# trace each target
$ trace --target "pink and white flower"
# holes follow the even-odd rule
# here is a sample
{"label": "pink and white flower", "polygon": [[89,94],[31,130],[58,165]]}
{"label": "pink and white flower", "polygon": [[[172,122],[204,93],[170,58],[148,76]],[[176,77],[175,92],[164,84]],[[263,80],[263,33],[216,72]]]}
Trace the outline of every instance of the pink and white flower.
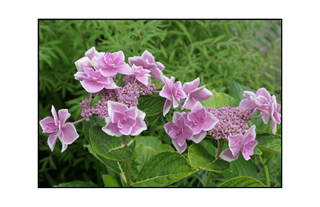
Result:
{"label": "pink and white flower", "polygon": [[206,100],[213,96],[213,94],[207,89],[203,86],[198,88],[200,81],[199,76],[198,78],[191,82],[187,82],[183,84],[182,90],[187,94],[187,98],[180,103],[182,106],[181,110],[188,109],[192,109],[192,108],[196,103],[197,101],[201,101]]}
{"label": "pink and white flower", "polygon": [[172,122],[167,122],[164,126],[166,132],[172,139],[173,144],[179,153],[183,153],[187,147],[186,140],[187,139],[191,140],[193,136],[193,132],[190,126],[187,125],[186,122],[185,112],[180,113],[175,111],[172,118]]}
{"label": "pink and white flower", "polygon": [[51,111],[54,118],[50,117],[46,117],[40,121],[40,124],[43,130],[43,133],[51,133],[49,136],[48,140],[48,144],[51,150],[52,151],[53,151],[56,143],[57,138],[59,137],[59,139],[62,143],[62,153],[66,150],[68,145],[73,143],[79,136],[74,125],[71,123],[65,123],[66,121],[70,116],[70,114],[67,109],[62,109],[58,111],[58,117],[54,107],[53,105]]}
{"label": "pink and white flower", "polygon": [[84,72],[83,68],[86,67],[86,68],[90,68],[94,69],[97,64],[96,59],[97,61],[97,58],[103,57],[105,53],[103,52],[96,52],[98,51],[94,48],[96,47],[92,47],[92,48],[85,52],[85,57],[82,58],[76,61],[75,63],[78,72]]}
{"label": "pink and white flower", "polygon": [[231,135],[228,137],[229,143],[229,148],[223,151],[220,155],[221,158],[229,162],[233,161],[238,159],[239,154],[241,150],[241,152],[245,160],[249,160],[251,155],[253,155],[253,150],[256,145],[257,145],[258,141],[255,140],[256,136],[255,128],[256,128],[254,124],[244,135],[240,134],[236,135]]}
{"label": "pink and white flower", "polygon": [[97,58],[96,63],[97,61],[97,67],[101,72],[102,75],[107,77],[108,76],[114,76],[118,73],[119,73],[127,75],[132,74],[132,69],[128,64],[124,62],[125,60],[125,56],[123,52],[121,51],[117,51],[119,52],[110,53],[108,52],[102,57]]}
{"label": "pink and white flower", "polygon": [[212,130],[216,125],[219,121],[212,113],[207,112],[206,108],[199,102],[197,102],[192,109],[187,115],[187,119],[190,123],[188,125],[192,128],[193,132],[193,136],[192,140],[196,143],[198,143],[202,141],[206,136],[208,131]]}
{"label": "pink and white flower", "polygon": [[147,129],[146,123],[144,121],[146,114],[138,109],[137,107],[133,107],[129,108],[124,104],[116,102],[110,101],[108,101],[108,115],[110,116],[105,118],[106,123],[107,123],[105,127],[102,128],[103,131],[112,136],[116,136],[119,137],[122,135],[130,135],[135,136],[139,134],[143,131]]}
{"label": "pink and white flower", "polygon": [[78,72],[74,75],[76,80],[79,80],[81,84],[87,92],[91,93],[95,93],[101,91],[103,88],[108,89],[112,89],[119,88],[115,83],[113,77],[109,76],[109,77],[103,77],[100,71],[95,71],[95,70],[91,68],[83,67],[83,72]]}
{"label": "pink and white flower", "polygon": [[164,75],[166,83],[164,87],[162,89],[159,94],[162,97],[167,98],[166,102],[165,102],[163,110],[163,116],[165,116],[169,111],[171,107],[171,102],[173,102],[173,107],[175,108],[179,106],[179,103],[180,99],[186,98],[186,94],[185,93],[181,88],[181,83],[182,82],[178,81],[175,83],[174,84],[175,79],[174,77],[170,77],[172,78],[170,79],[165,76]]}
{"label": "pink and white flower", "polygon": [[147,69],[150,70],[152,76],[158,81],[162,83],[166,82],[163,74],[162,71],[163,69],[164,71],[165,67],[162,63],[158,62],[156,62],[154,56],[147,50],[145,50],[141,56],[141,57],[139,56],[129,57],[129,62],[132,66],[134,65],[143,67],[143,69]]}
{"label": "pink and white flower", "polygon": [[134,76],[135,76],[135,78],[143,84],[147,86],[152,83],[151,82],[150,74],[147,74],[151,72],[150,71],[145,69],[144,70],[142,66],[137,66],[133,65],[132,67]]}

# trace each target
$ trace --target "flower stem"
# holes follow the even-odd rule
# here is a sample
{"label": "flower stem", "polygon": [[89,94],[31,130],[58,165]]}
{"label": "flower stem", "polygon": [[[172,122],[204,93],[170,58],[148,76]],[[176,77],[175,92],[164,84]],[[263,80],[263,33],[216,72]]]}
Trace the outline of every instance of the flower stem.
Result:
{"label": "flower stem", "polygon": [[[132,181],[130,175],[130,166],[129,159],[125,161],[125,175],[127,180],[127,184],[131,187],[133,187],[132,185]],[[125,149],[128,149],[127,141],[126,140],[126,136],[124,135],[122,135],[122,144],[123,144]]]}
{"label": "flower stem", "polygon": [[85,118],[84,118],[82,119],[81,119],[72,123],[72,124],[76,124],[85,120]]}
{"label": "flower stem", "polygon": [[213,172],[211,170],[208,174],[207,178],[204,185],[203,186],[203,187],[207,187],[212,176]]}
{"label": "flower stem", "polygon": [[90,108],[92,96],[92,93],[90,93],[89,102],[89,108]]}
{"label": "flower stem", "polygon": [[218,148],[216,153],[215,158],[218,159],[222,151],[223,145],[224,145],[224,141],[222,137],[221,139],[218,140]]}
{"label": "flower stem", "polygon": [[265,176],[265,182],[267,187],[270,187],[270,182],[269,173],[268,166],[266,161],[263,161],[263,159],[260,155],[259,158],[260,156],[260,160],[263,165]]}
{"label": "flower stem", "polygon": [[264,114],[261,114],[254,117],[252,117],[248,120],[251,120],[262,116]]}

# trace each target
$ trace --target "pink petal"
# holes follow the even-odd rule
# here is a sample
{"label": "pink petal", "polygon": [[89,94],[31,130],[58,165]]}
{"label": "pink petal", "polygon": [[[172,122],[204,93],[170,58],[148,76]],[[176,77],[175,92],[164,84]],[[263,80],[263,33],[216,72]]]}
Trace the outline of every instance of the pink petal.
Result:
{"label": "pink petal", "polygon": [[125,116],[134,118],[135,120],[138,115],[138,108],[136,107],[132,107],[130,108],[124,112]]}
{"label": "pink petal", "polygon": [[181,108],[182,110],[187,109],[192,109],[197,102],[193,97],[187,97],[185,101],[183,106]]}
{"label": "pink petal", "polygon": [[108,112],[110,117],[114,114],[111,112],[116,111],[123,113],[128,110],[128,107],[124,104],[112,101],[108,101]]}
{"label": "pink petal", "polygon": [[221,158],[226,161],[230,162],[238,159],[239,153],[234,155],[232,153],[230,149],[228,149],[224,150],[220,155],[220,159]]}
{"label": "pink petal", "polygon": [[256,137],[256,133],[255,131],[256,127],[254,124],[243,136],[242,144],[243,146],[250,142],[251,141],[253,141]]}
{"label": "pink petal", "polygon": [[148,60],[150,63],[154,63],[155,61],[154,56],[147,50],[145,50],[141,56],[144,60]]}
{"label": "pink petal", "polygon": [[212,92],[210,92],[207,88],[206,90],[205,86],[202,86],[202,87],[195,89],[194,90],[189,92],[189,96],[194,98],[195,100],[200,101],[206,100],[213,96]]}
{"label": "pink petal", "polygon": [[172,101],[172,93],[173,83],[169,78],[165,77],[165,84],[161,91],[159,93],[160,96],[166,98],[171,101]]}
{"label": "pink petal", "polygon": [[128,117],[126,119],[126,124],[130,126],[131,127],[133,127],[135,124],[136,120],[132,118]]}
{"label": "pink petal", "polygon": [[126,124],[124,124],[122,129],[121,127],[119,130],[122,134],[126,135],[130,135],[131,131],[132,131],[132,127]]}
{"label": "pink petal", "polygon": [[164,128],[167,134],[169,134],[170,130],[171,131],[174,126],[176,126],[173,122],[169,122],[165,124],[164,123]]}
{"label": "pink petal", "polygon": [[207,113],[207,116],[205,120],[204,119],[204,124],[202,126],[203,130],[208,131],[214,128],[214,126],[220,121],[211,113]]}
{"label": "pink petal", "polygon": [[100,57],[104,56],[104,53],[102,53],[96,52],[98,51],[94,48],[96,47],[94,47],[90,48],[87,52],[86,50],[85,55],[86,56],[91,60],[93,60],[94,57]]}
{"label": "pink petal", "polygon": [[90,93],[96,93],[100,91],[104,88],[104,85],[100,83],[94,81],[90,81],[84,80],[79,82],[81,83],[81,84],[86,91]]}
{"label": "pink petal", "polygon": [[90,60],[88,57],[84,57],[80,59],[75,62],[76,67],[78,72],[84,72],[83,67],[91,67]]}
{"label": "pink petal", "polygon": [[109,135],[114,136],[120,137],[122,135],[119,130],[117,126],[117,123],[114,123],[110,122],[110,121],[109,117],[104,118],[106,119],[107,125],[101,129],[103,130],[103,131]]}
{"label": "pink petal", "polygon": [[187,146],[186,142],[183,142],[185,143],[181,146],[178,145],[177,140],[178,139],[172,139],[172,142],[174,146],[179,153],[182,153],[186,150]]}
{"label": "pink petal", "polygon": [[[43,131],[44,130],[47,128],[57,128],[57,127],[54,122],[54,119],[51,117],[46,117],[39,122],[41,127],[42,127]],[[47,133],[47,132],[43,132],[43,133]],[[53,133],[51,132],[49,132],[49,133]]]}
{"label": "pink petal", "polygon": [[119,73],[127,75],[129,75],[133,74],[133,71],[131,67],[127,64],[124,64],[120,66],[117,66],[113,69]]}
{"label": "pink petal", "polygon": [[78,73],[74,74],[76,80],[83,81],[81,80],[88,79],[88,77],[86,73],[84,72],[76,72]]}
{"label": "pink petal", "polygon": [[52,108],[51,111],[54,118],[54,123],[55,121],[56,126],[59,126],[59,120],[54,106],[52,104]]}
{"label": "pink petal", "polygon": [[105,87],[103,88],[109,89],[113,89],[120,88],[120,86],[119,88],[113,80],[112,82],[109,83],[111,84],[106,84],[102,85]]}
{"label": "pink petal", "polygon": [[142,66],[143,68],[148,69],[146,66],[145,62],[143,58],[139,56],[133,56],[135,57],[130,57],[128,58],[130,65]]}
{"label": "pink petal", "polygon": [[253,104],[252,104],[250,100],[246,99],[245,99],[241,100],[241,101],[239,105],[242,109],[247,110],[251,110],[255,108]]}
{"label": "pink petal", "polygon": [[136,117],[140,117],[143,121],[144,119],[146,115],[147,114],[138,109],[138,116]]}
{"label": "pink petal", "polygon": [[191,127],[193,131],[193,134],[199,134],[202,130],[202,126],[200,124],[196,125],[192,124]]}
{"label": "pink petal", "polygon": [[151,71],[151,75],[158,81],[161,83],[165,83],[165,77],[162,72],[162,71],[157,68],[150,68],[149,70]]}
{"label": "pink petal", "polygon": [[101,67],[100,70],[102,75],[107,77],[108,76],[115,76],[117,74],[117,70],[113,69],[114,68],[109,68]]}
{"label": "pink petal", "polygon": [[49,135],[48,142],[47,142],[51,151],[53,151],[55,146],[58,135],[60,135],[61,131],[59,130],[57,130],[57,131]]}
{"label": "pink petal", "polygon": [[176,138],[178,146],[180,146],[180,147],[185,145],[186,143],[186,137],[181,134],[180,135],[177,139]]}
{"label": "pink petal", "polygon": [[256,96],[259,96],[260,95],[266,98],[268,102],[269,101],[270,103],[271,99],[271,96],[269,92],[264,88],[261,88],[256,91]]}
{"label": "pink petal", "polygon": [[200,81],[199,76],[198,78],[190,82],[185,82],[183,85],[182,90],[187,94],[189,94],[189,92],[195,89],[199,86]]}
{"label": "pink petal", "polygon": [[148,74],[142,74],[144,75],[140,75],[136,76],[137,81],[138,80],[143,84],[147,86],[149,84],[150,80],[150,75]]}
{"label": "pink petal", "polygon": [[67,123],[61,127],[61,136],[62,142],[66,144],[70,144],[74,142],[79,136],[74,125],[70,123]]}
{"label": "pink petal", "polygon": [[244,97],[249,100],[250,100],[250,98],[251,96],[256,97],[256,94],[254,92],[248,91],[244,91],[243,97]]}
{"label": "pink petal", "polygon": [[171,101],[168,99],[167,99],[164,105],[163,111],[163,115],[165,118],[165,116],[169,111],[171,107]]}
{"label": "pink petal", "polygon": [[68,145],[63,143],[62,141],[62,146],[61,153],[62,153],[67,149]]}
{"label": "pink petal", "polygon": [[66,123],[64,122],[71,116],[70,112],[69,114],[67,109],[62,109],[58,111],[59,118],[60,122],[61,127],[62,126]]}
{"label": "pink petal", "polygon": [[191,139],[192,140],[196,143],[198,143],[202,141],[206,136],[207,132],[206,134],[206,131],[202,130],[201,132],[195,135],[195,133]]}
{"label": "pink petal", "polygon": [[262,115],[262,119],[264,123],[264,124],[268,124],[270,115]]}
{"label": "pink petal", "polygon": [[112,117],[111,115],[110,117],[112,123],[117,123],[123,119],[124,118],[124,114],[120,112],[116,111],[110,112],[112,113]]}
{"label": "pink petal", "polygon": [[124,51],[117,51],[119,52],[115,52],[111,54],[114,60],[118,58],[120,63],[123,62],[124,62],[125,58],[125,56],[123,52]]}
{"label": "pink petal", "polygon": [[200,109],[205,108],[200,102],[196,102],[191,110],[192,111],[198,111]]}
{"label": "pink petal", "polygon": [[245,160],[249,160],[251,155],[253,155],[253,151],[254,147],[258,144],[258,141],[254,140],[250,142],[243,147],[241,151],[243,156]]}
{"label": "pink petal", "polygon": [[137,117],[135,125],[132,127],[132,131],[131,131],[130,135],[134,136],[139,135],[142,131],[147,130],[147,128],[146,124],[142,118],[141,117]]}
{"label": "pink petal", "polygon": [[277,125],[273,119],[271,119],[271,123],[272,133],[275,134],[276,134],[277,126]]}
{"label": "pink petal", "polygon": [[163,69],[164,71],[165,67],[162,63],[158,62],[155,62],[156,65],[158,69],[162,71]]}

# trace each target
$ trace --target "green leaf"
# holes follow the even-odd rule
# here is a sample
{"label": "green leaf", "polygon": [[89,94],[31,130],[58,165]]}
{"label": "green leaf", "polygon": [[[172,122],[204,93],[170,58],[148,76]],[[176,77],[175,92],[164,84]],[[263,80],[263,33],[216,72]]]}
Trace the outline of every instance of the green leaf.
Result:
{"label": "green leaf", "polygon": [[129,159],[132,155],[132,154],[129,150],[125,149],[123,145],[120,145],[120,142],[118,138],[113,136],[110,136],[103,131],[102,131],[101,127],[94,126],[90,128],[89,132],[92,148],[90,152],[93,153],[97,154],[107,159],[113,160],[116,161],[123,161]]}
{"label": "green leaf", "polygon": [[188,152],[188,157],[190,161],[191,166],[198,168],[200,168],[208,171],[221,172],[229,168],[230,164],[230,163],[221,159],[215,159],[215,157],[208,152],[204,147],[199,144],[193,144],[189,147]]}
{"label": "green leaf", "polygon": [[234,81],[233,81],[231,85],[230,94],[239,104],[241,100],[245,98],[243,96],[244,92],[245,91],[250,91],[255,93],[256,91],[245,86],[241,85],[238,83]]}
{"label": "green leaf", "polygon": [[214,89],[211,91],[213,94],[214,95],[210,98],[206,100],[202,101],[202,104],[206,107],[212,107],[217,109],[222,107],[224,106],[228,106],[233,107],[237,106],[237,102],[235,99],[228,95],[224,93],[219,93],[214,90]]}
{"label": "green leaf", "polygon": [[197,171],[197,170],[189,165],[187,160],[184,156],[177,152],[163,152],[154,156],[147,162],[141,170],[137,178],[136,182],[132,183],[134,187],[163,187],[169,185],[182,179],[188,176]]}
{"label": "green leaf", "polygon": [[117,180],[118,179],[116,179],[111,176],[107,174],[103,175],[104,188],[105,187],[121,187]]}
{"label": "green leaf", "polygon": [[130,168],[130,172],[131,178],[133,182],[138,179],[137,178],[139,173],[145,164],[149,159],[157,154],[156,150],[151,147],[145,145],[141,143],[139,143],[139,145],[135,148],[132,160],[131,161]]}
{"label": "green leaf", "polygon": [[97,185],[92,183],[81,181],[71,181],[73,182],[63,183],[52,187],[98,187]]}
{"label": "green leaf", "polygon": [[82,121],[83,128],[85,135],[86,138],[89,144],[90,142],[91,144],[89,134],[89,130],[91,126],[98,126],[102,128],[103,127],[106,125],[105,120],[97,116],[94,116],[90,117],[90,118],[89,122],[85,121]]}
{"label": "green leaf", "polygon": [[138,98],[138,102],[139,102],[138,108],[142,111],[145,112],[147,117],[149,116],[153,116],[158,115],[163,113],[163,110],[164,104],[166,100],[165,98],[159,96],[159,94],[151,94],[153,95],[142,96]]}
{"label": "green leaf", "polygon": [[[234,174],[238,176],[248,176],[256,178],[258,178],[258,174],[256,168],[256,167],[252,161],[253,160],[250,160],[246,161],[243,157],[241,151],[237,160],[230,162],[230,167],[228,170]],[[224,175],[223,172],[222,174]]]}
{"label": "green leaf", "polygon": [[166,144],[162,144],[161,140],[158,139],[158,138],[150,136],[139,136],[136,140],[136,145],[140,145],[138,144],[141,143],[145,145],[145,146],[149,146],[156,150],[159,153],[165,151],[175,151],[170,145]]}
{"label": "green leaf", "polygon": [[256,147],[262,152],[262,156],[266,158],[267,159],[266,163],[271,160],[274,155],[276,154],[280,154],[281,152],[281,135],[265,134],[257,134],[256,139],[258,141],[258,145]]}
{"label": "green leaf", "polygon": [[256,179],[251,177],[245,176],[239,176],[226,181],[219,186],[220,187],[266,187],[263,183]]}

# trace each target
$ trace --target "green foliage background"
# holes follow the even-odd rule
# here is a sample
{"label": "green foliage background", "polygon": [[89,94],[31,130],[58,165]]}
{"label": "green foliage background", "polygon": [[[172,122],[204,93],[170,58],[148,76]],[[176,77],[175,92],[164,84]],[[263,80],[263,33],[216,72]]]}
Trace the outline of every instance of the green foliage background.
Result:
{"label": "green foliage background", "polygon": [[[56,110],[67,108],[71,114],[68,121],[72,122],[81,118],[80,114],[81,110],[79,103],[89,95],[74,78],[76,71],[74,62],[84,56],[85,52],[93,46],[100,52],[110,52],[123,51],[128,63],[128,57],[139,56],[146,50],[150,51],[154,56],[156,60],[164,64],[166,68],[163,72],[168,77],[173,76],[182,83],[194,80],[195,78],[200,77],[200,85],[205,85],[210,90],[214,89],[218,92],[230,93],[230,88],[232,80],[255,90],[264,86],[272,95],[276,95],[278,101],[281,105],[281,20],[45,20],[39,19],[39,121],[47,116],[51,116],[51,105],[55,106]],[[103,186],[103,174],[108,174],[120,180],[114,173],[91,155],[85,147],[87,143],[81,124],[76,124],[77,130],[80,136],[65,152],[61,153],[61,145],[58,141],[52,153],[47,144],[48,134],[43,134],[39,124],[39,150],[38,154],[39,164],[39,180],[38,187],[50,187],[75,180],[95,183],[99,186]],[[171,121],[171,116],[161,117],[152,124],[143,134],[158,137],[164,143],[172,145],[162,126],[166,121]],[[271,186],[278,188],[281,184],[281,155],[276,155],[269,164],[271,180]],[[176,183],[175,186],[192,187],[201,187],[206,179],[206,171],[200,170],[190,176]],[[256,165],[260,179],[264,177],[262,167],[257,159],[251,159]],[[212,174],[216,181],[211,186],[217,186],[223,182],[223,178],[217,174]],[[156,86],[160,88],[161,84],[157,83]]]}

